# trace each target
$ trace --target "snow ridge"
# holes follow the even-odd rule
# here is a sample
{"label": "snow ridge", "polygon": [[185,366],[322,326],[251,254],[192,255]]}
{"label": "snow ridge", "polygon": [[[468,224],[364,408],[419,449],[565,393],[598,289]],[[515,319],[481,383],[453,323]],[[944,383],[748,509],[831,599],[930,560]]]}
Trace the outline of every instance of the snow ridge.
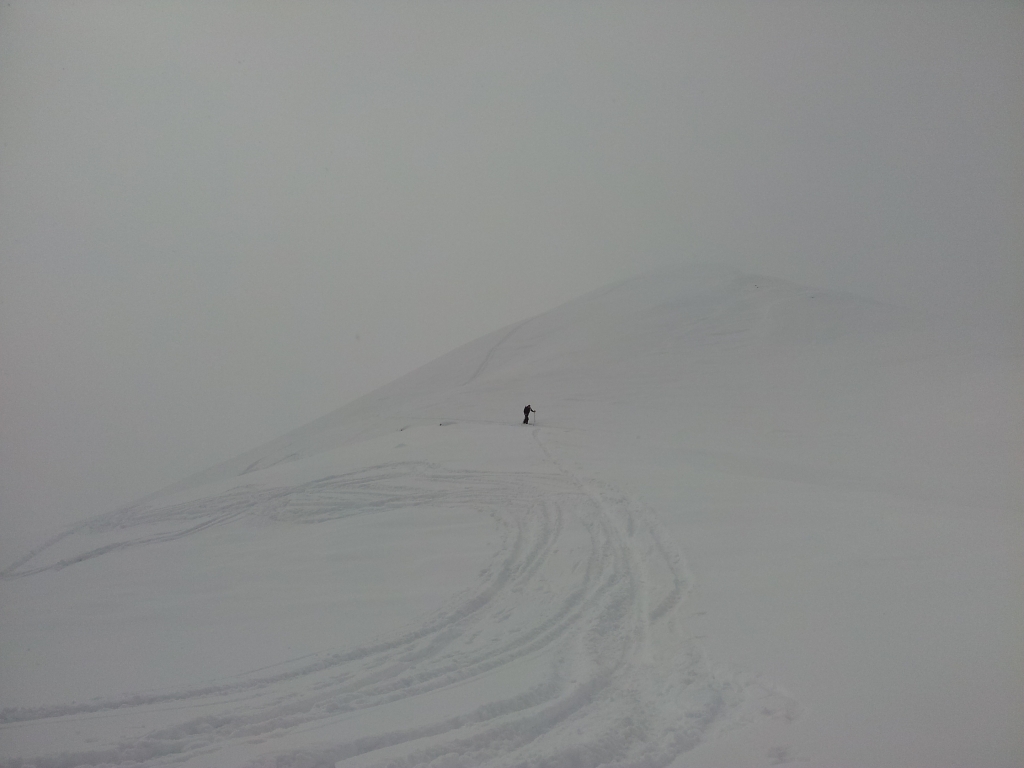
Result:
{"label": "snow ridge", "polygon": [[[709,270],[625,281],[468,344],[332,414],[153,496],[62,533],[0,571],[4,609],[0,767],[117,765],[257,768],[457,766],[556,768],[745,764],[1009,765],[1020,750],[1021,536],[1020,351],[966,329],[938,326],[877,302],[759,277]],[[520,425],[527,401],[539,408],[539,424]]]}

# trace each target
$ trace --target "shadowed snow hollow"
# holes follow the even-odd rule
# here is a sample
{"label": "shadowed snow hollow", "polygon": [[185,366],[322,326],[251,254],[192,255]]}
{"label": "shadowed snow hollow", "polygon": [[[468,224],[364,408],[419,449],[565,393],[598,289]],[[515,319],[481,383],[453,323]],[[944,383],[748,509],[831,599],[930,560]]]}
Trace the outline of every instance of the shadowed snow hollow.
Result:
{"label": "shadowed snow hollow", "polygon": [[[957,328],[939,327],[866,299],[708,268],[623,282],[473,342],[299,430],[126,508],[92,520],[2,566],[0,765],[47,765],[321,766],[1010,765],[1023,753],[1024,677],[1017,644],[1022,633],[1021,352]],[[526,402],[538,409],[533,426],[520,424]]]}

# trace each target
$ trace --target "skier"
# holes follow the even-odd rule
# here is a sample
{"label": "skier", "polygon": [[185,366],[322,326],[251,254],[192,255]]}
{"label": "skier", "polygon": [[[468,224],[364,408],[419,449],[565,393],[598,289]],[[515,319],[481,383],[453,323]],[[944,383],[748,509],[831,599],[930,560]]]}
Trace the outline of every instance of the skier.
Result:
{"label": "skier", "polygon": [[524,419],[523,424],[529,424],[529,417],[531,412],[536,413],[536,409],[532,409],[531,405],[528,404],[524,409]]}

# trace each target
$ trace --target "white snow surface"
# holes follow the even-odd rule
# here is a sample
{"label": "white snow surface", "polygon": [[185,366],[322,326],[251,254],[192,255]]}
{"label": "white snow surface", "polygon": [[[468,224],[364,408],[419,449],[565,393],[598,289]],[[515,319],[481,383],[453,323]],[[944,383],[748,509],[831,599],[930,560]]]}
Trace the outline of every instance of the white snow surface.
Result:
{"label": "white snow surface", "polygon": [[[861,298],[707,268],[626,281],[475,341],[311,424],[145,500],[71,529],[0,568],[0,765],[6,766],[541,766],[1018,766],[1024,763],[1024,368],[1020,346]],[[537,409],[535,425],[521,424],[526,403]]]}

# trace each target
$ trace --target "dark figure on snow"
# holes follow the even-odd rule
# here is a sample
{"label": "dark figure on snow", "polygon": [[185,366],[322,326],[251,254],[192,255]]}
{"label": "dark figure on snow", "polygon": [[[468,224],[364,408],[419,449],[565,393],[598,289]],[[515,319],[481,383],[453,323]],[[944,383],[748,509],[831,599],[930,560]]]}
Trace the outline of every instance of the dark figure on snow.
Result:
{"label": "dark figure on snow", "polygon": [[524,409],[524,420],[523,424],[529,424],[529,417],[531,412],[536,413],[536,409],[532,409],[531,405],[527,405]]}

